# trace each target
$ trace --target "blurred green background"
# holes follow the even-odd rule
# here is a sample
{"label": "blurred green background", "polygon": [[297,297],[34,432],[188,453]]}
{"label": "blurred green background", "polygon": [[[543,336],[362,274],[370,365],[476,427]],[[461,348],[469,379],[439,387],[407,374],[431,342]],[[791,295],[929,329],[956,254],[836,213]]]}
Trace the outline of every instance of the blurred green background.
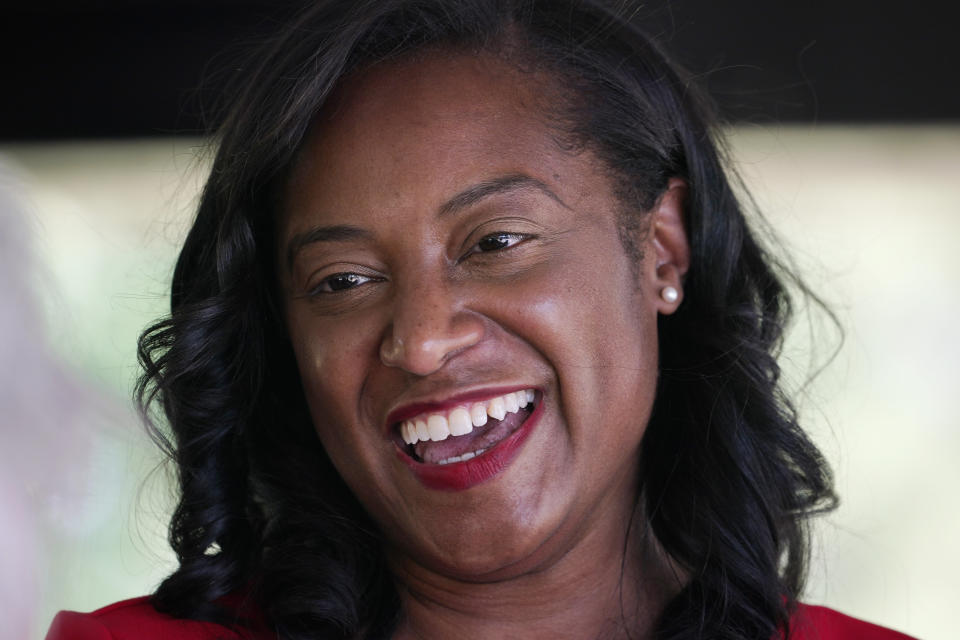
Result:
{"label": "blurred green background", "polygon": [[[837,313],[847,335],[838,355],[809,387],[802,382],[837,346],[837,331],[817,312],[799,317],[782,358],[789,383],[796,391],[804,422],[834,467],[842,507],[817,523],[807,599],[931,640],[956,638],[953,607],[960,601],[958,536],[960,532],[960,410],[957,405],[960,340],[956,326],[960,305],[960,126],[852,127],[848,126],[741,127],[730,131],[734,164],[807,282]],[[81,391],[62,419],[49,429],[18,423],[20,414],[5,410],[0,429],[0,465],[17,458],[44,479],[23,485],[27,508],[6,523],[8,531],[24,530],[31,548],[2,569],[5,578],[31,603],[32,637],[40,638],[58,609],[91,610],[113,601],[150,592],[173,565],[164,530],[172,499],[168,474],[131,407],[129,396],[137,371],[134,345],[139,331],[165,312],[173,261],[190,220],[208,163],[200,140],[166,139],[152,141],[37,143],[0,146],[0,187],[24,214],[25,251],[12,267],[35,295],[37,337]],[[3,362],[1,387],[17,388],[21,363]],[[17,577],[30,572],[36,583]]]}

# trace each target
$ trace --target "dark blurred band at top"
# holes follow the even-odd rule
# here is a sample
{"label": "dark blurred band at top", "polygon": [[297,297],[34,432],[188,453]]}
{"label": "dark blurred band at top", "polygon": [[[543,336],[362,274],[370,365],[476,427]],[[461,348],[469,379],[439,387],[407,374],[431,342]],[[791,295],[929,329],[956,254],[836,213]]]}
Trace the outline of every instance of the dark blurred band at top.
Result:
{"label": "dark blurred band at top", "polygon": [[[703,76],[725,119],[734,123],[899,123],[960,121],[960,86],[955,77],[960,58],[948,3],[926,0],[908,3],[847,1],[833,4],[734,0],[652,0],[641,4],[636,19],[689,69]],[[197,135],[204,132],[204,112],[237,69],[238,52],[306,3],[300,0],[8,0],[0,13],[0,61],[4,96],[0,104],[0,140]]]}

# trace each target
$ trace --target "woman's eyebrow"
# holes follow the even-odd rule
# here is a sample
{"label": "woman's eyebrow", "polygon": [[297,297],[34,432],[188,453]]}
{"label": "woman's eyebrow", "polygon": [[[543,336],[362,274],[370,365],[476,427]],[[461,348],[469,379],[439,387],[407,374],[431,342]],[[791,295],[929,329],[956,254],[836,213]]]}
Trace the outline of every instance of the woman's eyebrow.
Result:
{"label": "woman's eyebrow", "polygon": [[564,207],[569,209],[565,202],[544,183],[532,177],[522,174],[512,174],[485,181],[474,185],[462,191],[445,202],[439,209],[439,215],[444,216],[455,213],[470,206],[490,196],[517,191],[533,189],[540,191]]}
{"label": "woman's eyebrow", "polygon": [[[439,209],[439,216],[451,215],[491,196],[532,189],[539,191],[569,210],[568,205],[545,184],[541,181],[523,174],[511,174],[478,183],[467,188],[446,201]],[[371,238],[372,234],[368,229],[343,224],[315,227],[294,235],[287,244],[286,256],[288,268],[292,268],[296,255],[306,246],[314,243],[346,241]]]}
{"label": "woman's eyebrow", "polygon": [[330,242],[347,241],[361,239],[369,239],[373,236],[369,230],[354,226],[340,225],[319,226],[294,234],[287,244],[286,256],[288,269],[292,267],[297,254],[307,245],[320,242]]}

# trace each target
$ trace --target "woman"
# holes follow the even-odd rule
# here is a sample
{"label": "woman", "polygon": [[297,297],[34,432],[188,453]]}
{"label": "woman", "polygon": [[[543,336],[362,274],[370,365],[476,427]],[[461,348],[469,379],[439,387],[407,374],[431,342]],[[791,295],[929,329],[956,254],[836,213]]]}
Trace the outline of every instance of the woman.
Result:
{"label": "woman", "polygon": [[180,565],[149,600],[129,601],[88,616],[61,613],[49,638],[92,637],[469,638],[903,638],[824,609],[798,605],[807,556],[806,517],[834,506],[829,471],[779,390],[776,352],[790,309],[780,270],[756,243],[724,171],[708,107],[684,76],[633,26],[586,1],[391,0],[317,3],[255,60],[219,131],[217,157],[174,275],[171,316],[141,338],[140,403],[162,408],[173,440],[158,435],[179,467],[182,496],[170,528]]}

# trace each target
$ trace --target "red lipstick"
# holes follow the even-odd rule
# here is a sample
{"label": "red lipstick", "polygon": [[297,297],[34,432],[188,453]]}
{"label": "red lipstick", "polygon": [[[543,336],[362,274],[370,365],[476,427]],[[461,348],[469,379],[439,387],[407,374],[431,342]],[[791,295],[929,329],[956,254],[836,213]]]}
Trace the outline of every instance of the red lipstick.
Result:
{"label": "red lipstick", "polygon": [[[430,489],[452,491],[465,490],[492,478],[502,472],[513,460],[538,423],[543,411],[543,399],[539,393],[533,411],[515,431],[477,456],[468,460],[441,465],[423,463],[413,458],[401,449],[397,449],[398,456],[411,470],[420,482]],[[490,397],[488,390],[484,395]]]}
{"label": "red lipstick", "polygon": [[443,412],[458,406],[468,405],[473,402],[486,400],[531,387],[509,386],[511,387],[488,387],[445,398],[441,401],[433,402],[417,402],[399,407],[393,410],[387,415],[386,424],[386,430],[393,430],[398,423],[421,414],[435,412]]}

